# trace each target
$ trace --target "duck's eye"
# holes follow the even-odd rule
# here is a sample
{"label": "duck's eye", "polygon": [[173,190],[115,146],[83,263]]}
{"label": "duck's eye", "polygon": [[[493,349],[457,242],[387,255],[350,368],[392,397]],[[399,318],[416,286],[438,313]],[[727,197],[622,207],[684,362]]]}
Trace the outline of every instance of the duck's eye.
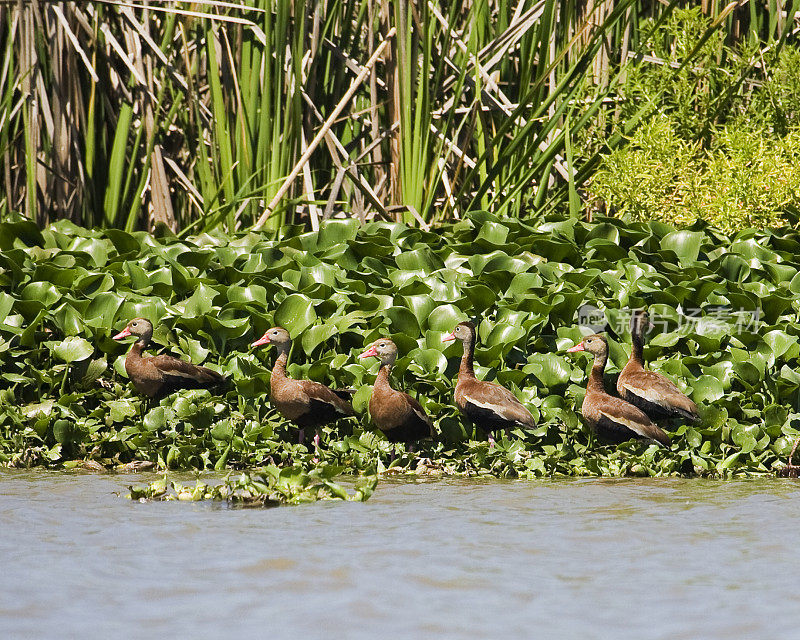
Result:
{"label": "duck's eye", "polygon": [[131,325],[133,327],[135,327],[139,324],[136,322],[132,322]]}
{"label": "duck's eye", "polygon": [[385,343],[380,343],[379,346],[381,348],[385,347],[386,346]]}

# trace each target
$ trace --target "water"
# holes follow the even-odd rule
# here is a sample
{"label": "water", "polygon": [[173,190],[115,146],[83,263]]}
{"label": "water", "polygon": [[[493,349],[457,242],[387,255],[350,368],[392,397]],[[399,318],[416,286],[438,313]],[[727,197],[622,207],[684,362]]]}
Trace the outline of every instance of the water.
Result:
{"label": "water", "polygon": [[771,479],[721,482],[697,480],[576,480],[525,482],[448,479],[426,482],[383,481],[368,503],[329,503],[265,510],[230,509],[217,504],[133,503],[113,494],[153,477],[54,473],[4,470],[0,474],[0,630],[2,638],[144,637],[453,638],[509,636],[531,638],[711,638],[793,636],[800,608],[796,533],[800,519],[799,481]]}

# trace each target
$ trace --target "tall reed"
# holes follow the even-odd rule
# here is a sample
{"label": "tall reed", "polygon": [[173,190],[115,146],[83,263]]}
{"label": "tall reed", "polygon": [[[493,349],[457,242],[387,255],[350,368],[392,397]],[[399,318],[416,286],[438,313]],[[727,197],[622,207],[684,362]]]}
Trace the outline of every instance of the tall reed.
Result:
{"label": "tall reed", "polygon": [[[696,3],[622,0],[477,0],[461,3],[432,0],[272,0],[116,3],[63,3],[23,0],[0,4],[0,217],[17,211],[43,224],[62,217],[83,225],[139,229],[163,227],[181,233],[258,228],[272,234],[288,222],[314,227],[327,216],[395,218],[425,227],[473,208],[531,218],[556,208],[582,213],[581,188],[603,153],[617,147],[650,111],[646,104],[631,118],[620,121],[621,90],[630,64],[660,64],[647,43],[654,28],[680,7]],[[704,0],[703,9],[713,20],[696,47],[719,35],[720,46],[749,42],[755,61],[741,80],[759,77],[758,55],[796,41],[799,0],[725,3]],[[366,61],[382,46],[376,62],[369,68]]]}

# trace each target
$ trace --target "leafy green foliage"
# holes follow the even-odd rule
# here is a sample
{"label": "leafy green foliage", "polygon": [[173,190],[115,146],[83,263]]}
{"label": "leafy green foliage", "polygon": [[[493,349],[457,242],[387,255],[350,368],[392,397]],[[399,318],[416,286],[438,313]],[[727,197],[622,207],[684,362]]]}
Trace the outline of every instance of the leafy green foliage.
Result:
{"label": "leafy green foliage", "polygon": [[250,506],[265,506],[294,505],[322,500],[366,501],[374,492],[378,478],[374,475],[359,482],[353,494],[349,494],[346,489],[333,480],[343,469],[328,465],[321,465],[307,473],[302,467],[292,466],[281,468],[270,465],[257,472],[245,472],[235,479],[228,477],[219,484],[208,484],[199,480],[192,487],[169,480],[167,475],[144,486],[130,487],[128,497],[133,500],[190,501],[210,500],[225,501],[235,505]]}
{"label": "leafy green foliage", "polygon": [[631,220],[661,220],[672,224],[689,225],[700,218],[729,233],[749,227],[768,228],[796,222],[800,211],[800,129],[797,124],[800,78],[800,56],[796,48],[776,46],[761,50],[750,40],[734,49],[725,45],[724,33],[711,30],[712,20],[697,9],[675,11],[653,37],[650,45],[654,55],[630,67],[621,93],[627,98],[621,108],[623,121],[636,116],[644,104],[655,114],[631,135],[627,145],[610,151],[588,183],[589,200],[598,200],[609,213]]}
{"label": "leafy green foliage", "polygon": [[781,226],[797,219],[800,206],[800,130],[796,128],[782,138],[773,138],[732,125],[717,132],[711,149],[703,150],[699,144],[680,138],[669,120],[657,119],[640,128],[626,147],[610,154],[592,180],[589,192],[615,214],[636,221],[653,219],[680,225],[688,225],[699,219],[705,220],[729,233],[749,227],[765,228]]}
{"label": "leafy green foliage", "polygon": [[[75,459],[93,459],[108,467],[146,459],[164,468],[238,468],[269,464],[314,466],[319,462],[370,473],[387,467],[417,473],[487,473],[503,476],[768,472],[781,465],[800,432],[800,376],[796,372],[800,350],[797,295],[800,290],[800,237],[794,232],[745,231],[730,237],[701,225],[681,231],[657,222],[627,224],[612,218],[589,223],[556,217],[540,225],[476,212],[431,234],[399,223],[332,221],[307,234],[288,226],[283,241],[267,240],[262,234],[204,234],[191,239],[86,230],[62,221],[42,231],[26,220],[0,224],[0,457],[10,465],[59,464]],[[697,426],[675,426],[670,451],[634,442],[611,448],[591,443],[576,411],[582,401],[588,361],[564,353],[584,333],[575,321],[583,304],[595,305],[614,328],[626,309],[649,305],[662,330],[650,339],[644,355],[654,368],[673,378],[701,405],[703,421]],[[296,431],[271,408],[267,395],[274,354],[268,349],[252,350],[248,344],[279,320],[290,327],[294,343],[288,374],[358,391],[353,404],[362,415],[323,429],[323,444],[317,452],[296,441]],[[461,346],[441,343],[442,336],[466,317],[478,321],[477,375],[510,387],[534,414],[538,427],[529,433],[518,431],[492,448],[458,414],[451,400]],[[231,382],[221,397],[204,390],[182,391],[150,407],[125,379],[122,364],[128,346],[110,339],[132,317],[142,315],[158,323],[154,340],[181,357],[223,372]],[[359,362],[356,356],[379,335],[390,335],[401,349],[393,374],[394,384],[414,394],[434,419],[438,437],[411,454],[400,445],[390,465],[391,444],[370,428],[365,409],[378,364]],[[609,387],[628,356],[627,328],[612,337]],[[738,327],[725,320],[741,309],[761,316]],[[700,311],[691,323],[676,309]]]}

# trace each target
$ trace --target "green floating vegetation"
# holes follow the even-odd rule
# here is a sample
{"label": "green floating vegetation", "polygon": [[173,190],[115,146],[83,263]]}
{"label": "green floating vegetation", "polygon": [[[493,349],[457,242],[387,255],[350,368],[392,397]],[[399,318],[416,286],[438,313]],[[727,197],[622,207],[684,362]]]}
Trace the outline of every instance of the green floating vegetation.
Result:
{"label": "green floating vegetation", "polygon": [[[398,223],[331,220],[314,233],[288,226],[279,242],[258,234],[204,234],[192,238],[82,229],[63,220],[43,230],[23,219],[0,223],[0,459],[7,465],[61,467],[73,460],[92,460],[109,469],[145,460],[165,469],[246,469],[265,465],[314,467],[320,462],[367,474],[386,468],[421,473],[489,474],[502,477],[565,475],[767,474],[781,468],[800,433],[800,237],[795,230],[763,231],[748,229],[729,236],[701,223],[682,230],[654,221],[635,223],[601,217],[591,223],[557,216],[538,225],[477,211],[432,233]],[[700,424],[668,426],[673,442],[669,451],[633,442],[610,448],[591,441],[578,416],[590,361],[564,352],[587,332],[578,323],[588,305],[609,329],[608,389],[629,355],[626,311],[647,305],[658,328],[644,350],[650,366],[674,379],[702,408]],[[288,375],[356,389],[353,405],[360,415],[324,429],[319,451],[297,443],[297,431],[274,411],[267,396],[274,353],[250,348],[249,344],[275,323],[285,326],[295,339]],[[476,374],[511,388],[533,413],[537,427],[502,440],[493,448],[461,418],[452,401],[461,345],[443,345],[441,339],[459,320],[477,320]],[[156,321],[153,353],[162,345],[177,356],[222,372],[231,382],[221,396],[203,390],[181,391],[153,406],[134,392],[122,366],[128,347],[111,339],[135,315]],[[366,407],[378,364],[364,365],[356,356],[379,335],[392,337],[402,353],[392,373],[396,386],[414,394],[434,421],[436,440],[421,443],[413,454],[392,445],[371,430]]]}
{"label": "green floating vegetation", "polygon": [[261,469],[242,473],[235,479],[228,475],[221,483],[211,484],[198,480],[192,485],[185,485],[169,479],[168,475],[142,486],[131,486],[127,497],[132,500],[187,501],[198,501],[205,500],[224,501],[236,506],[256,506],[269,507],[285,505],[295,505],[322,500],[366,501],[373,494],[379,478],[375,475],[359,480],[352,495],[342,486],[333,480],[345,470],[332,465],[320,465],[307,472],[299,465],[281,468],[274,465],[269,465]]}

